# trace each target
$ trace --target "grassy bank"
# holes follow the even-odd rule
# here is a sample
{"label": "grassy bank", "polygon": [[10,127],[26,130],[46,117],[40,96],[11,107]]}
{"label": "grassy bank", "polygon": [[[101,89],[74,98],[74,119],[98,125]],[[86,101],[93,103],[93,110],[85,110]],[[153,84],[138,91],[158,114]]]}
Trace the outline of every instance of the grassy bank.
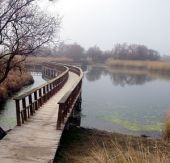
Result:
{"label": "grassy bank", "polygon": [[56,163],[87,163],[85,162],[94,163],[166,163],[170,162],[170,143],[167,141],[158,139],[156,140],[139,137],[130,136],[114,133],[110,133],[97,130],[93,130],[81,128],[73,128],[64,132],[61,144],[56,157]]}
{"label": "grassy bank", "polygon": [[71,63],[74,61],[72,59],[64,57],[42,57],[38,56],[40,57],[29,57],[26,59],[26,63],[29,64],[29,63],[34,64],[41,64],[45,62],[51,63],[49,62],[58,63]]}
{"label": "grassy bank", "polygon": [[110,59],[106,61],[106,65],[109,65],[107,66],[118,68],[122,68],[127,69],[125,68],[134,69],[145,69],[151,71],[156,71],[170,73],[170,61],[139,61],[123,60],[118,60]]}
{"label": "grassy bank", "polygon": [[6,99],[13,93],[17,91],[22,88],[22,87],[30,84],[34,82],[33,78],[31,74],[27,72],[23,72],[22,74],[18,71],[11,71],[8,76],[6,80],[1,84],[0,85],[0,101],[2,101]]}

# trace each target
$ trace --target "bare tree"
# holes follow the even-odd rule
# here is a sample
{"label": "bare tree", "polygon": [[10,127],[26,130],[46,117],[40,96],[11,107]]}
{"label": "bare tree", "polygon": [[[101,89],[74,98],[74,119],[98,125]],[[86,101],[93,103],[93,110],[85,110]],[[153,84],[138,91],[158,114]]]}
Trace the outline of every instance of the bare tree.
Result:
{"label": "bare tree", "polygon": [[158,52],[154,50],[150,49],[143,45],[133,44],[129,45],[125,43],[123,44],[116,44],[114,48],[112,49],[113,57],[114,59],[131,60],[160,60],[160,56]]}
{"label": "bare tree", "polygon": [[86,53],[89,58],[94,62],[102,62],[103,51],[97,46],[92,46],[94,47],[90,47],[87,51]]}
{"label": "bare tree", "polygon": [[[41,11],[36,4],[34,0],[4,0],[6,1],[1,0],[0,3],[0,83],[2,83],[6,78],[10,70],[14,68],[20,68],[20,64],[28,55],[32,53],[37,49],[46,44],[51,44],[55,35],[58,31],[60,26],[60,20],[59,15],[57,18],[51,17]],[[16,57],[20,55],[22,57]]]}
{"label": "bare tree", "polygon": [[60,54],[59,53],[64,56],[71,58],[75,61],[78,62],[82,60],[85,56],[84,55],[84,48],[80,45],[76,43],[71,44],[67,44],[61,43],[59,47],[58,48],[58,52],[56,53]]}

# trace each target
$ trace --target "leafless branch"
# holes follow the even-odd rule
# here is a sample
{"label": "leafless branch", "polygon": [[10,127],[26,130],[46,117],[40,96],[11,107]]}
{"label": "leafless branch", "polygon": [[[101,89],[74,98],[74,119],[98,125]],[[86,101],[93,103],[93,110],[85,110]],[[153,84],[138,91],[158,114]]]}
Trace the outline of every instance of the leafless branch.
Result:
{"label": "leafless branch", "polygon": [[36,0],[1,0],[0,3],[0,83],[4,81],[8,74],[11,69],[15,67],[19,67],[16,65],[21,63],[23,60],[16,64],[13,64],[14,58],[19,55],[25,57],[32,53],[37,49],[46,44],[52,44],[55,33],[59,31],[61,19],[58,16],[57,18],[51,17],[44,13],[38,8],[34,2]]}

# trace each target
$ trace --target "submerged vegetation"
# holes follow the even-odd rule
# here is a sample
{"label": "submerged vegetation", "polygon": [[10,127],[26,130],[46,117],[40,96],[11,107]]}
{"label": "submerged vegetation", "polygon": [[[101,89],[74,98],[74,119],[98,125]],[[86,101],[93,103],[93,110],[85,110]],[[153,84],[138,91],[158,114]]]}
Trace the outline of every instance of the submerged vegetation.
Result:
{"label": "submerged vegetation", "polygon": [[13,93],[17,91],[22,88],[22,87],[30,84],[34,82],[33,78],[31,74],[27,72],[22,72],[22,73],[19,71],[11,71],[5,81],[1,84],[0,85],[0,101],[4,100]]}
{"label": "submerged vegetation", "polygon": [[148,132],[146,131],[157,132],[161,132],[163,131],[165,127],[164,123],[159,122],[146,124],[141,124],[138,122],[133,122],[125,119],[119,116],[121,115],[118,114],[110,114],[112,115],[104,116],[100,116],[99,118],[117,125],[124,127],[124,128],[129,130],[132,131],[143,131]]}
{"label": "submerged vegetation", "polygon": [[56,162],[66,163],[70,162],[71,163],[82,163],[86,162],[95,163],[149,163],[166,163],[170,162],[170,145],[167,141],[159,139],[146,139],[148,138],[129,136],[120,134],[104,132],[102,131],[94,130],[79,128],[73,128],[64,133],[58,153],[56,157]]}

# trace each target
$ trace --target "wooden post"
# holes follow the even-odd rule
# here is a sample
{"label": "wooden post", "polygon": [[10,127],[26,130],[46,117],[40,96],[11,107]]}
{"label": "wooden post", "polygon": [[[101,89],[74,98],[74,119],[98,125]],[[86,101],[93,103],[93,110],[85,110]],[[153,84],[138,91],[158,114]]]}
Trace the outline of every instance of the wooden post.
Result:
{"label": "wooden post", "polygon": [[42,106],[42,96],[41,87],[39,90],[39,106]]}
{"label": "wooden post", "polygon": [[43,88],[43,103],[47,102],[46,101],[46,96],[45,85]]}
{"label": "wooden post", "polygon": [[20,109],[20,105],[19,100],[15,100],[16,106],[16,112],[17,122],[17,126],[21,126],[21,122]]}
{"label": "wooden post", "polygon": [[35,110],[38,110],[37,99],[37,91],[35,91],[34,94],[35,106]]}
{"label": "wooden post", "polygon": [[22,100],[23,110],[24,116],[24,120],[27,121],[27,117],[26,106],[26,99],[24,97]]}
{"label": "wooden post", "polygon": [[50,97],[52,97],[53,93],[52,95],[52,83],[49,84],[50,93]]}
{"label": "wooden post", "polygon": [[30,107],[29,105],[30,109],[30,114],[33,115],[34,111],[32,105],[32,95],[30,93],[29,98],[29,103]]}
{"label": "wooden post", "polygon": [[61,129],[61,124],[64,122],[63,113],[64,106],[63,103],[60,103],[59,106],[58,115],[57,124],[57,128],[58,130]]}
{"label": "wooden post", "polygon": [[46,85],[47,94],[46,92],[47,96],[47,100],[50,98],[49,93],[49,84]]}

